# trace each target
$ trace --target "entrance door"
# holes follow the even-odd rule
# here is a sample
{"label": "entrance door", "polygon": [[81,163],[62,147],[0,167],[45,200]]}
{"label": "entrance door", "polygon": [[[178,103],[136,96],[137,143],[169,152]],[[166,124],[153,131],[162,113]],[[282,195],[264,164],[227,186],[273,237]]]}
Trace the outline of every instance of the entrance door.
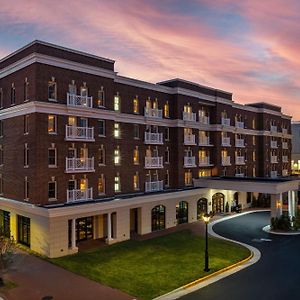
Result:
{"label": "entrance door", "polygon": [[81,241],[88,240],[93,238],[93,217],[86,217],[84,218],[80,218],[76,220],[76,239],[78,242]]}
{"label": "entrance door", "polygon": [[176,205],[176,214],[177,224],[187,223],[188,221],[188,203],[185,201],[180,201],[179,204]]}
{"label": "entrance door", "polygon": [[224,212],[224,202],[225,196],[221,193],[217,193],[213,195],[212,200],[212,207],[213,213],[220,213]]}
{"label": "entrance door", "polygon": [[130,209],[130,232],[133,233],[137,234],[138,232],[138,208],[133,208],[135,209]]}
{"label": "entrance door", "polygon": [[207,203],[208,202],[206,198],[202,198],[198,200],[197,205],[197,219],[200,220],[204,214],[208,212],[208,208]]}
{"label": "entrance door", "polygon": [[29,247],[30,247],[30,218],[18,215],[17,217],[18,227],[18,242]]}

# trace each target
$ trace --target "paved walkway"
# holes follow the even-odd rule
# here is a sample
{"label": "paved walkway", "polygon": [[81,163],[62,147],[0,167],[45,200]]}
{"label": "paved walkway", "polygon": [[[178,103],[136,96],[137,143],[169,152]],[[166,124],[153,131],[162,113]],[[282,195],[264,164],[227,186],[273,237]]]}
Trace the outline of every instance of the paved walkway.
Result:
{"label": "paved walkway", "polygon": [[1,298],[11,300],[42,300],[45,296],[50,296],[53,298],[44,298],[46,300],[99,300],[127,300],[135,298],[122,292],[100,284],[70,272],[32,255],[26,253],[18,250],[14,264],[9,272],[4,277],[14,282],[19,286],[17,287],[6,291],[2,294],[0,293]]}

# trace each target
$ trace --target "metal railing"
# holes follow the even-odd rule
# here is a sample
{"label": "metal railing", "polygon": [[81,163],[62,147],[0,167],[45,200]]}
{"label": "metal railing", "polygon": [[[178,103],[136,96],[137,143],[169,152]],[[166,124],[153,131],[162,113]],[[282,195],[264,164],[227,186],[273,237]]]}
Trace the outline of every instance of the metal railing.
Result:
{"label": "metal railing", "polygon": [[145,168],[163,168],[163,157],[145,157]]}
{"label": "metal railing", "polygon": [[163,144],[163,134],[161,133],[157,133],[145,132],[145,143],[148,144]]}
{"label": "metal railing", "polygon": [[190,112],[183,112],[183,120],[185,121],[189,121],[196,122],[196,113]]}
{"label": "metal railing", "polygon": [[90,141],[94,141],[94,127],[82,127],[66,125],[66,129],[65,138],[67,140],[73,140]]}
{"label": "metal railing", "polygon": [[145,192],[154,192],[163,190],[163,181],[154,181],[150,182],[145,182]]}
{"label": "metal railing", "polygon": [[195,160],[195,156],[189,156],[191,157],[185,156],[184,159],[184,167],[195,167],[196,165]]}
{"label": "metal railing", "polygon": [[156,118],[161,119],[162,117],[162,111],[161,109],[153,108],[145,107],[144,111],[144,115],[147,117],[152,118]]}
{"label": "metal railing", "polygon": [[66,158],[66,172],[93,172],[95,171],[94,166],[94,157],[90,158]]}
{"label": "metal railing", "polygon": [[91,108],[93,107],[93,97],[91,96],[84,96],[73,94],[67,93],[67,105],[70,106],[80,107]]}
{"label": "metal railing", "polygon": [[92,188],[88,188],[84,190],[79,189],[69,190],[67,190],[67,203],[74,202],[78,202],[82,201],[91,200],[93,199],[93,190]]}

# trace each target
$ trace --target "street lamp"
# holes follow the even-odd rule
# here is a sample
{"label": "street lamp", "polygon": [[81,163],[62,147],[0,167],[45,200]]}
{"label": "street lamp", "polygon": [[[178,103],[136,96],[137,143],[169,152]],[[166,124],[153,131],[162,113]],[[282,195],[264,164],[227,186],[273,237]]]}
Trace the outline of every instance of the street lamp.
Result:
{"label": "street lamp", "polygon": [[205,228],[206,226],[205,235],[205,266],[204,271],[206,272],[210,271],[209,266],[208,268],[209,263],[208,250],[208,224],[210,220],[211,216],[211,214],[206,213],[202,216],[204,223],[205,221]]}

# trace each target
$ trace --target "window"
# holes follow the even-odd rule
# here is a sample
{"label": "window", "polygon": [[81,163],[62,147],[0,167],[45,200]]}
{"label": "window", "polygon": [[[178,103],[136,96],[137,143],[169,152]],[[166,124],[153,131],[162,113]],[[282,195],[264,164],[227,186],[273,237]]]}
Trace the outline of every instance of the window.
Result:
{"label": "window", "polygon": [[139,112],[139,103],[138,96],[136,96],[133,100],[133,113],[138,114]]}
{"label": "window", "polygon": [[3,108],[3,90],[4,89],[0,88],[0,108]]}
{"label": "window", "polygon": [[11,90],[11,105],[14,105],[16,102],[16,90],[14,84],[15,83],[12,83]]}
{"label": "window", "polygon": [[51,167],[56,167],[57,165],[57,161],[56,148],[52,147],[54,148],[49,148],[48,151],[48,166]]}
{"label": "window", "polygon": [[29,185],[28,178],[26,175],[24,182],[24,200],[29,200]]}
{"label": "window", "polygon": [[165,140],[168,141],[170,140],[170,136],[169,127],[165,127]]}
{"label": "window", "polygon": [[99,128],[99,136],[105,136],[105,120],[98,120]]}
{"label": "window", "polygon": [[24,118],[24,134],[28,134],[29,132],[29,115],[25,115]]}
{"label": "window", "polygon": [[25,143],[24,148],[24,167],[28,167],[29,165],[29,148],[27,143]]}
{"label": "window", "polygon": [[10,212],[2,210],[0,210],[0,228],[2,229],[1,234],[6,237],[9,238],[11,237],[11,230],[10,225],[11,221],[10,216]]}
{"label": "window", "polygon": [[256,129],[256,121],[254,118],[252,121],[252,129]]}
{"label": "window", "polygon": [[0,120],[0,137],[3,137],[3,120]]}
{"label": "window", "polygon": [[209,169],[199,169],[199,175],[198,173],[199,177],[211,177],[211,170]]}
{"label": "window", "polygon": [[0,195],[3,195],[3,178],[1,173],[0,176]]}
{"label": "window", "polygon": [[114,110],[118,112],[120,112],[120,97],[118,94],[114,96]]}
{"label": "window", "polygon": [[120,124],[118,123],[114,123],[114,137],[116,138],[120,138]]}
{"label": "window", "polygon": [[56,134],[56,116],[54,115],[48,115],[48,133],[51,134]]}
{"label": "window", "polygon": [[137,146],[136,147],[133,151],[133,163],[136,165],[140,164],[139,163],[139,150]]}
{"label": "window", "polygon": [[165,187],[169,187],[170,183],[169,182],[169,172],[168,169],[165,175]]}
{"label": "window", "polygon": [[253,161],[256,161],[256,153],[254,149],[253,154]]}
{"label": "window", "polygon": [[187,186],[192,185],[192,172],[189,170],[185,172],[185,176],[184,178],[186,187]]}
{"label": "window", "polygon": [[52,101],[56,101],[57,99],[57,82],[56,84],[55,79],[56,78],[52,77],[51,81],[48,82],[48,100]]}
{"label": "window", "polygon": [[98,195],[100,195],[105,194],[105,181],[104,176],[102,173],[101,175],[98,179]]}
{"label": "window", "polygon": [[17,235],[17,242],[26,246],[30,247],[30,218],[24,216],[18,215],[17,216],[17,226],[18,230]]}
{"label": "window", "polygon": [[114,164],[116,165],[120,165],[120,158],[121,160],[120,155],[120,151],[119,149],[115,149],[114,152]]}
{"label": "window", "polygon": [[74,95],[78,94],[77,93],[77,87],[75,83],[75,79],[74,81],[73,79],[71,84],[69,84],[69,94]]}
{"label": "window", "polygon": [[167,101],[164,106],[164,116],[165,118],[169,118],[169,106],[168,101]]}
{"label": "window", "polygon": [[136,191],[140,189],[139,182],[139,175],[137,171],[135,175],[134,173],[133,180],[133,187],[135,191]]}
{"label": "window", "polygon": [[167,149],[165,151],[165,155],[164,159],[166,164],[169,164],[170,162],[169,148],[167,146]]}
{"label": "window", "polygon": [[98,161],[99,165],[105,165],[105,150],[103,145],[101,145],[101,146],[98,150]]}
{"label": "window", "polygon": [[27,79],[28,78],[25,78],[24,87],[24,102],[28,101],[29,99],[29,83]]}
{"label": "window", "polygon": [[0,165],[2,166],[4,163],[4,154],[3,156],[4,152],[3,149],[3,145],[0,145]]}
{"label": "window", "polygon": [[54,200],[56,200],[57,191],[56,188],[56,181],[50,181],[52,182],[48,182],[48,197],[49,201]]}
{"label": "window", "polygon": [[134,129],[133,127],[134,131],[134,139],[139,139],[139,125],[138,124],[134,124]]}
{"label": "window", "polygon": [[88,89],[85,82],[83,82],[83,86],[80,87],[80,93],[81,97],[86,98],[88,97]]}
{"label": "window", "polygon": [[105,107],[105,94],[103,86],[102,85],[100,90],[98,90],[98,107]]}
{"label": "window", "polygon": [[117,172],[117,174],[114,178],[114,190],[115,192],[119,192],[121,191],[120,178],[119,174]]}

